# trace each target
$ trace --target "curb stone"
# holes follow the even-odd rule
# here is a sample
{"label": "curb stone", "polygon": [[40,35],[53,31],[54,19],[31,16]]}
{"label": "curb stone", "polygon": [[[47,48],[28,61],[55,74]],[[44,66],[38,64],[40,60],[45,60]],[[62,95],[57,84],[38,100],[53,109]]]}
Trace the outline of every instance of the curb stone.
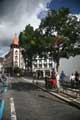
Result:
{"label": "curb stone", "polygon": [[[80,102],[77,100],[67,95],[67,98],[62,96],[62,95],[59,94],[53,91],[50,91],[40,86],[38,85],[40,84],[36,84],[31,82],[33,84],[38,87],[44,91],[49,93],[49,94],[53,95],[58,98],[68,103],[69,105],[74,106],[79,109],[80,109]],[[65,94],[64,93],[64,95],[65,95]]]}
{"label": "curb stone", "polygon": [[80,102],[77,100],[71,97],[69,97],[67,98],[59,94],[54,92],[55,91],[52,92],[46,89],[39,86],[39,85],[33,84],[37,86],[44,91],[48,92],[49,94],[53,95],[58,98],[68,103],[68,104],[77,108],[80,109]]}

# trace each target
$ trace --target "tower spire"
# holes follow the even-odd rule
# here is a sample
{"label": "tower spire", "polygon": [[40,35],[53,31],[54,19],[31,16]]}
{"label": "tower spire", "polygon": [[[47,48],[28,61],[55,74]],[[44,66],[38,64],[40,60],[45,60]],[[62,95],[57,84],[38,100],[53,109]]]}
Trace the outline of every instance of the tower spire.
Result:
{"label": "tower spire", "polygon": [[13,39],[13,43],[11,44],[16,45],[18,46],[19,45],[19,41],[17,37],[17,36],[16,32]]}

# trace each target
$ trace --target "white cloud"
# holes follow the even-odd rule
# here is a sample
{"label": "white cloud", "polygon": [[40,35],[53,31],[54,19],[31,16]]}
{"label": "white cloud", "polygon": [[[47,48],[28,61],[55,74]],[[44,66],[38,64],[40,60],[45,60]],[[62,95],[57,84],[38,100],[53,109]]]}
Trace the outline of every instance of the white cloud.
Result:
{"label": "white cloud", "polygon": [[80,14],[76,14],[76,16],[78,19],[79,21],[80,19]]}
{"label": "white cloud", "polygon": [[10,48],[8,47],[1,47],[0,50],[0,57],[4,57],[4,55],[6,55],[9,51]]}
{"label": "white cloud", "polygon": [[[31,25],[36,28],[40,24],[40,20],[37,18],[37,14],[41,11],[47,8],[46,7],[47,2],[51,1],[49,0],[44,1],[46,0],[37,0],[39,1],[35,0],[36,1],[32,0],[28,1],[29,0],[20,0],[20,1],[16,7],[14,5],[15,10],[12,9],[10,12],[11,13],[8,13],[4,16],[2,18],[3,23],[0,23],[0,27],[3,29],[0,29],[0,33],[1,33],[0,37],[1,39],[12,38],[12,34],[13,35],[16,33],[14,32],[19,33],[22,29],[23,31],[24,27],[28,24],[32,24]],[[9,7],[8,10],[9,12]]]}

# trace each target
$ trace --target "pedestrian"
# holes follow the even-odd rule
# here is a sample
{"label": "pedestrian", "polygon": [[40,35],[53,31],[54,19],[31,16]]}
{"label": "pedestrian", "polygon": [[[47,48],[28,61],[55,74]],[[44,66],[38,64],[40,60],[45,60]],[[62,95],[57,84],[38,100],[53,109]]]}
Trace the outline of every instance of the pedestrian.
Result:
{"label": "pedestrian", "polygon": [[72,73],[70,77],[71,83],[71,87],[74,88],[74,87],[75,75]]}
{"label": "pedestrian", "polygon": [[34,82],[34,81],[36,77],[36,73],[34,71],[33,74],[33,84]]}
{"label": "pedestrian", "polygon": [[56,79],[56,74],[54,69],[53,67],[51,75],[51,79]]}
{"label": "pedestrian", "polygon": [[80,72],[79,74],[79,89],[80,87]]}
{"label": "pedestrian", "polygon": [[48,88],[48,75],[46,73],[45,78],[45,87]]}
{"label": "pedestrian", "polygon": [[55,88],[56,88],[56,73],[54,69],[53,68],[51,75],[51,79],[50,83],[51,81],[51,86]]}
{"label": "pedestrian", "polygon": [[60,79],[62,86],[64,84],[65,78],[66,76],[63,70],[62,70],[60,75]]}
{"label": "pedestrian", "polygon": [[77,89],[79,86],[79,74],[76,70],[75,75],[76,87]]}
{"label": "pedestrian", "polygon": [[79,79],[79,74],[76,70],[75,75],[75,80],[78,81]]}

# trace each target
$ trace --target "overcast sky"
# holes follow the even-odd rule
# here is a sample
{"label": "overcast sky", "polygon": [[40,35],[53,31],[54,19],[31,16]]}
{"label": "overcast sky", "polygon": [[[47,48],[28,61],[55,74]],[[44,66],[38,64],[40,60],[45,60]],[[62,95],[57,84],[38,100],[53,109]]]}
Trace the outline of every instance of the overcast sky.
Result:
{"label": "overcast sky", "polygon": [[0,0],[0,56],[3,56],[4,53],[8,51],[6,50],[9,50],[9,46],[12,41],[13,37],[15,33],[19,34],[19,32],[23,30],[27,24],[31,24],[32,26],[36,28],[40,23],[40,19],[37,17],[40,12],[45,10],[46,8],[47,3],[51,1],[49,0]]}
{"label": "overcast sky", "polygon": [[40,23],[40,18],[44,16],[45,14],[44,10],[45,12],[47,9],[47,3],[49,3],[51,4],[48,4],[48,8],[57,9],[62,6],[71,8],[71,9],[74,13],[78,13],[79,15],[80,9],[80,0],[52,0],[52,3],[51,0],[0,0],[0,56],[3,56],[5,52],[7,52],[9,49],[9,45],[11,44],[14,34],[17,33],[17,35],[24,29],[27,24],[31,24],[32,26],[36,28]]}

